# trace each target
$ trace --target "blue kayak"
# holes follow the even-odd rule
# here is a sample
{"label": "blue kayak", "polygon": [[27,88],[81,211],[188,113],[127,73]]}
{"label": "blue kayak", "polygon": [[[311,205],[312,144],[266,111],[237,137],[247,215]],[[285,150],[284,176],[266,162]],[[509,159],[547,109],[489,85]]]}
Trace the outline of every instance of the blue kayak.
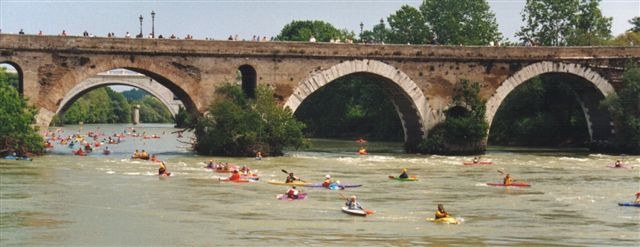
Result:
{"label": "blue kayak", "polygon": [[618,205],[621,206],[631,206],[640,207],[640,203],[630,202],[619,202]]}
{"label": "blue kayak", "polygon": [[[342,188],[346,188],[359,187],[363,185],[359,184],[340,184],[332,183],[329,188],[330,189],[332,189],[331,187],[335,187],[333,189]],[[305,187],[323,187],[322,184],[323,183],[317,183],[315,184],[308,184],[302,185]]]}
{"label": "blue kayak", "polygon": [[18,156],[8,155],[9,156],[5,156],[4,159],[18,160],[31,161],[32,161],[32,158],[28,157],[22,157]]}

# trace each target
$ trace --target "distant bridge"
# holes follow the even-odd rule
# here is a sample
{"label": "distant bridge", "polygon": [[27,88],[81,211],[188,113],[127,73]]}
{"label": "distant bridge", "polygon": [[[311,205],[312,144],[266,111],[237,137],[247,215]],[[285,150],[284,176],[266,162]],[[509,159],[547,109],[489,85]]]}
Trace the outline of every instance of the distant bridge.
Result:
{"label": "distant bridge", "polygon": [[280,102],[294,111],[315,91],[339,78],[351,75],[362,75],[368,77],[371,84],[381,87],[395,106],[401,120],[405,136],[405,143],[409,151],[428,135],[430,129],[445,118],[444,112],[453,106],[452,98],[461,79],[479,82],[482,87],[480,96],[487,101],[486,117],[490,125],[502,102],[515,88],[534,77],[549,74],[566,78],[583,110],[592,142],[614,138],[613,123],[608,111],[599,107],[599,101],[621,87],[620,77],[627,62],[640,62],[640,47],[492,47],[470,46],[394,45],[372,45],[339,43],[221,41],[193,40],[101,38],[1,34],[0,39],[0,62],[9,63],[18,70],[23,94],[39,109],[38,123],[47,126],[54,114],[83,91],[73,89],[87,79],[116,68],[123,68],[146,75],[175,94],[192,114],[203,113],[213,98],[216,86],[222,83],[235,82],[239,70],[242,78],[242,87],[249,96],[253,93],[257,84],[266,84],[271,86]]}
{"label": "distant bridge", "polygon": [[56,113],[63,115],[76,100],[86,93],[98,87],[112,85],[125,85],[135,87],[144,90],[161,101],[168,109],[173,116],[176,116],[181,106],[183,106],[182,102],[176,98],[170,90],[145,75],[135,72],[121,69],[117,69],[99,73],[96,75],[86,79],[79,83],[72,89],[68,92],[61,102],[59,107]]}

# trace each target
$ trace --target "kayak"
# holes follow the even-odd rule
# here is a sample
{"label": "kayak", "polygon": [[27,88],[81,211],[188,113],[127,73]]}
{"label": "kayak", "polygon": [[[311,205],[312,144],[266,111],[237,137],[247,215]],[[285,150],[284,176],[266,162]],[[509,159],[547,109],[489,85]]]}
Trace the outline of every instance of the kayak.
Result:
{"label": "kayak", "polygon": [[619,166],[611,165],[606,166],[609,168],[617,168],[628,169],[632,169],[633,167],[623,165]]}
{"label": "kayak", "polygon": [[492,163],[492,161],[481,161],[477,162],[469,161],[464,161],[463,164],[466,165],[491,165]]}
{"label": "kayak", "polygon": [[[359,184],[335,184],[335,187],[346,188],[359,187],[363,185]],[[317,183],[313,184],[305,184],[304,187],[323,187],[322,184],[323,183]],[[330,185],[329,189],[331,187]],[[333,183],[332,185],[334,185]]]}
{"label": "kayak", "polygon": [[453,224],[460,224],[460,221],[453,217],[446,217],[437,219],[433,218],[426,218],[427,221],[442,223]]}
{"label": "kayak", "polygon": [[375,211],[371,210],[350,209],[348,207],[344,206],[341,208],[342,212],[352,215],[361,216],[365,216],[370,215],[375,213]]}
{"label": "kayak", "polygon": [[4,159],[18,160],[31,161],[32,161],[32,158],[28,157],[22,157],[18,156],[8,155],[9,156],[5,156]]}
{"label": "kayak", "polygon": [[247,179],[231,180],[227,177],[225,178],[219,178],[219,181],[233,182],[240,183],[249,182],[251,181]]}
{"label": "kayak", "polygon": [[310,183],[299,181],[295,181],[290,183],[286,183],[283,181],[279,181],[272,180],[268,181],[269,184],[282,185],[305,185],[310,184]]}
{"label": "kayak", "polygon": [[409,178],[401,178],[393,176],[390,175],[389,177],[388,175],[389,179],[392,179],[400,181],[416,181],[418,180],[417,176],[413,175],[408,177]]}
{"label": "kayak", "polygon": [[285,194],[280,194],[276,195],[276,199],[281,200],[287,200],[291,201],[296,200],[301,200],[306,198],[307,194],[308,193],[300,193],[297,199],[290,198]]}
{"label": "kayak", "polygon": [[618,205],[621,206],[631,206],[640,207],[640,203],[630,202],[619,202]]}
{"label": "kayak", "polygon": [[525,183],[512,183],[508,185],[506,185],[503,183],[486,183],[487,185],[492,186],[507,186],[524,187],[529,187],[530,185],[531,184]]}

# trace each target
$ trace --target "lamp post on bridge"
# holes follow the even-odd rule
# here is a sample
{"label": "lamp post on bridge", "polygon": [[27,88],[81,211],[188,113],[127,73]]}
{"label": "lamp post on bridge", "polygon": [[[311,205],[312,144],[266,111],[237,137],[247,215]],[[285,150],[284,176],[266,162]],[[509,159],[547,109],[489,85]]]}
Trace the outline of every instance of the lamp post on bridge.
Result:
{"label": "lamp post on bridge", "polygon": [[140,32],[138,37],[141,38],[143,37],[142,26],[143,16],[141,15],[139,16],[140,28]]}
{"label": "lamp post on bridge", "polygon": [[155,15],[156,13],[152,10],[151,14],[152,20],[152,30],[151,34],[152,38],[155,38],[154,24],[155,20]]}
{"label": "lamp post on bridge", "polygon": [[363,25],[364,25],[362,21],[359,26],[360,26],[360,36],[359,34],[361,42],[361,43],[365,43],[363,41],[362,35],[363,31]]}

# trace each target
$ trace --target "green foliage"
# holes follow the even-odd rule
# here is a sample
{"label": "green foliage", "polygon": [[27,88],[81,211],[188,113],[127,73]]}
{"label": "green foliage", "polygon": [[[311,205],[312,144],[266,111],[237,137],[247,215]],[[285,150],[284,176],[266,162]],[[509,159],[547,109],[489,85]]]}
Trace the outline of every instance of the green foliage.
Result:
{"label": "green foliage", "polygon": [[615,123],[616,135],[613,149],[623,152],[633,154],[640,154],[640,69],[637,65],[633,65],[624,72],[622,84],[624,86],[618,91],[617,95],[608,95],[603,104],[611,113]]}
{"label": "green foliage", "polygon": [[289,41],[308,41],[313,36],[319,42],[329,42],[330,40],[338,38],[342,40],[349,39],[353,39],[354,35],[353,33],[346,30],[339,30],[332,25],[323,21],[315,20],[316,21],[306,20],[304,21],[293,21],[285,26],[277,37],[278,40]]}
{"label": "green foliage", "polygon": [[619,46],[631,46],[640,44],[640,32],[626,32],[626,33],[619,35],[613,39],[609,41],[608,45]]}
{"label": "green foliage", "polygon": [[425,19],[418,9],[412,7],[407,5],[403,5],[400,10],[397,11],[387,18],[390,27],[389,38],[389,43],[400,44],[424,44],[431,40],[427,35],[431,33],[425,23]]}
{"label": "green foliage", "polygon": [[487,135],[488,124],[485,120],[485,101],[479,97],[480,88],[480,84],[476,82],[472,83],[466,80],[461,80],[457,87],[453,102],[456,106],[446,111],[446,118],[444,122],[437,125],[429,132],[429,136],[418,145],[418,151],[422,153],[447,154],[456,154],[479,153],[484,152],[485,147],[483,143]]}
{"label": "green foliage", "polygon": [[516,35],[522,40],[534,41],[538,45],[556,46],[571,45],[590,45],[601,44],[606,40],[610,38],[612,18],[603,17],[599,7],[600,0],[527,0],[525,7],[522,13],[522,19],[525,24]]}
{"label": "green foliage", "polygon": [[575,77],[560,76],[556,74],[552,74],[534,78],[519,86],[509,94],[502,103],[496,114],[492,123],[489,139],[489,143],[493,145],[540,146],[580,146],[589,141],[587,126],[583,111],[576,98],[576,94],[568,83],[583,83],[575,80],[581,80]]}
{"label": "green foliage", "polygon": [[196,121],[197,120],[193,119],[191,115],[184,107],[180,106],[178,112],[175,117],[175,127],[178,128],[192,128],[194,125]]}
{"label": "green foliage", "polygon": [[0,153],[16,152],[20,155],[25,155],[31,152],[40,153],[43,151],[43,138],[37,133],[37,129],[31,125],[35,122],[36,108],[27,105],[27,101],[21,97],[16,89],[7,78],[9,77],[4,68],[0,68],[0,103],[0,124]]}
{"label": "green foliage", "polygon": [[0,67],[0,81],[3,81],[7,83],[11,86],[17,89],[19,88],[19,78],[17,73],[9,73],[5,67]]}
{"label": "green foliage", "polygon": [[628,21],[632,26],[633,27],[628,30],[630,32],[636,32],[636,33],[640,32],[640,16],[637,16]]}
{"label": "green foliage", "polygon": [[[132,107],[135,105],[140,105],[140,120],[144,123],[164,123],[173,122],[173,118],[167,107],[156,98],[143,91],[135,88],[122,93],[116,92],[108,87],[100,87],[89,92],[79,98],[69,108],[63,117],[58,116],[54,117],[52,124],[56,125],[67,124],[76,124],[80,122],[87,123],[131,123]],[[127,100],[126,96],[134,99],[139,98],[136,100]]]}
{"label": "green foliage", "polygon": [[376,81],[380,79],[363,76],[348,76],[335,80],[330,84],[318,89],[299,106],[296,112],[296,117],[307,125],[306,135],[318,138],[344,138],[365,137],[371,140],[386,140],[399,141],[403,140],[402,126],[397,112],[390,100]]}
{"label": "green foliage", "polygon": [[420,7],[422,13],[427,24],[435,35],[438,43],[450,45],[484,45],[501,40],[501,34],[498,30],[498,25],[494,14],[491,10],[486,0],[424,0]]}
{"label": "green foliage", "polygon": [[293,119],[290,111],[283,109],[277,105],[273,97],[273,90],[264,85],[258,85],[256,93],[256,99],[252,99],[245,96],[240,86],[233,84],[224,84],[216,89],[216,99],[210,106],[206,114],[198,120],[195,130],[197,141],[193,148],[200,154],[211,155],[240,156],[252,156],[258,151],[272,155],[282,155],[283,147],[290,146],[297,148],[307,144],[302,133],[304,124]]}

